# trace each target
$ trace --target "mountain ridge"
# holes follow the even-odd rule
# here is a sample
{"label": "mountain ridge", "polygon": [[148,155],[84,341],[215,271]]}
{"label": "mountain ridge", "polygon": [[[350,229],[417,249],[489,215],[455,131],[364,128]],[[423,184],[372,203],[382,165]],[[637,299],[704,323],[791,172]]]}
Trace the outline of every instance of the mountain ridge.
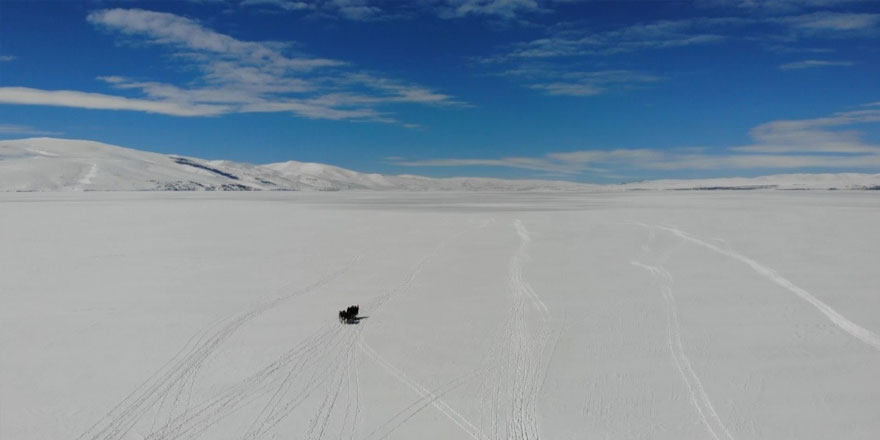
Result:
{"label": "mountain ridge", "polygon": [[260,165],[224,160],[207,160],[193,157],[155,153],[93,141],[39,137],[0,141],[0,191],[264,191],[268,190],[311,191],[367,190],[440,191],[558,191],[696,190],[811,189],[880,190],[880,174],[841,173],[809,174],[784,174],[745,178],[740,177],[686,180],[655,180],[622,184],[600,185],[548,180],[514,180],[472,177],[432,178],[414,175],[391,175],[360,172],[322,163],[291,161]]}

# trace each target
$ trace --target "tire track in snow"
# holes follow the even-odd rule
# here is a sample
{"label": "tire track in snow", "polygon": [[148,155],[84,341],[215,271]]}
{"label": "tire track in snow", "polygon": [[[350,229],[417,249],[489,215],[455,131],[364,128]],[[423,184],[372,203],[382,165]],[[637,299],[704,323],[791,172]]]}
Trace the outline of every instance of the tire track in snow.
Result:
{"label": "tire track in snow", "polygon": [[[387,438],[399,427],[427,407],[432,406],[448,418],[472,438],[478,440],[485,437],[475,425],[444,401],[441,396],[463,384],[465,379],[473,375],[473,373],[456,379],[440,389],[432,391],[412,379],[385,359],[360,337],[359,344],[362,351],[393,376],[420,396],[417,400],[369,433],[365,438],[370,438],[385,431],[381,438]],[[494,217],[477,222],[476,227],[483,230],[495,223]],[[440,244],[433,254],[437,254],[451,241],[467,232],[466,230]],[[411,275],[407,282],[407,286],[413,282],[428,258],[427,255],[420,264],[418,270]],[[420,406],[421,402],[427,402]],[[392,426],[395,421],[398,422]]]}
{"label": "tire track in snow", "polygon": [[[146,440],[171,439],[183,438],[188,439],[197,438],[203,433],[243,406],[254,402],[262,397],[276,394],[282,380],[291,374],[306,376],[306,372],[311,371],[299,388],[298,392],[285,409],[291,410],[299,405],[324,383],[328,381],[332,372],[329,368],[334,362],[321,355],[321,351],[336,353],[339,345],[338,334],[343,330],[336,324],[321,329],[273,362],[244,380],[195,405],[188,415],[179,416],[169,423],[146,436]],[[276,418],[271,421],[276,424],[282,419]]]}
{"label": "tire track in snow", "polygon": [[880,350],[880,336],[861,326],[851,321],[804,289],[796,285],[771,268],[764,265],[746,256],[729,249],[725,249],[708,242],[699,239],[681,230],[665,226],[638,224],[643,227],[654,228],[668,232],[682,239],[744,263],[759,274],[774,283],[788,290],[817,309],[838,327],[851,336],[868,345],[876,350]]}
{"label": "tire track in snow", "polygon": [[701,420],[715,440],[735,440],[732,435],[724,424],[714,408],[701,382],[684,350],[682,342],[676,302],[672,290],[673,277],[663,266],[653,266],[632,260],[631,264],[646,270],[659,282],[661,291],[666,307],[667,337],[667,344],[676,366],[688,390],[691,400],[699,415]]}
{"label": "tire track in snow", "polygon": [[[79,436],[77,440],[117,440],[122,438],[152,410],[156,410],[152,431],[161,415],[164,404],[170,395],[176,394],[175,403],[185,388],[191,389],[195,376],[207,358],[212,354],[242,326],[252,319],[292,298],[315,290],[337,278],[350,269],[360,258],[355,258],[345,266],[310,285],[295,291],[261,303],[246,312],[218,324],[219,327],[211,327],[191,339],[174,357],[112,409],[108,414]],[[169,412],[167,426],[175,416],[173,407]],[[171,434],[165,430],[164,435]],[[186,407],[183,414],[189,411]]]}
{"label": "tire track in snow", "polygon": [[530,440],[540,438],[536,409],[537,399],[544,382],[551,357],[559,336],[551,319],[550,309],[524,277],[523,266],[529,258],[529,250],[532,240],[528,230],[520,220],[514,220],[513,225],[521,244],[509,260],[508,288],[514,302],[501,329],[502,341],[494,346],[487,357],[488,371],[495,372],[482,387],[483,405],[493,439],[521,439]]}
{"label": "tire track in snow", "polygon": [[[350,417],[351,409],[350,394],[346,403],[340,431],[340,439],[346,431],[350,431],[350,438],[354,438],[359,410],[359,381],[354,351],[358,341],[362,339],[362,334],[365,323],[362,323],[343,332],[341,346],[347,346],[345,360],[334,359],[319,368],[320,371],[333,370],[331,386],[318,409],[318,413],[312,420],[306,433],[306,438],[323,438],[327,429],[329,421],[345,383],[350,383],[353,374],[357,389],[355,396],[354,415]],[[371,317],[375,318],[384,305],[393,298],[409,291],[417,278],[431,260],[453,240],[468,232],[467,228],[443,240],[430,252],[421,258],[402,282],[384,294],[364,304],[363,309],[370,310]],[[263,409],[251,429],[243,438],[250,439],[261,438],[291,413],[302,401],[293,399],[279,411],[275,409],[279,403],[268,405],[274,407],[269,410],[268,420],[265,415],[267,408]],[[346,426],[348,420],[351,420],[351,427]],[[326,351],[333,353],[337,351],[332,349]],[[327,358],[326,353],[318,357]],[[482,223],[479,228],[486,227]]]}
{"label": "tire track in snow", "polygon": [[388,420],[380,425],[364,437],[366,440],[370,440],[378,436],[378,440],[382,440],[389,437],[401,426],[430,406],[444,395],[461,386],[474,374],[472,373],[453,379],[442,386],[432,391],[428,391],[425,395],[417,399],[405,408],[398,412]]}
{"label": "tire track in snow", "polygon": [[[195,439],[240,408],[266,398],[267,402],[243,438],[256,439],[264,437],[316,392],[323,390],[324,394],[308,434],[316,439],[324,437],[346,382],[351,380],[357,339],[363,326],[342,326],[335,322],[323,327],[299,344],[247,378],[199,402],[191,403],[193,382],[198,371],[208,357],[246,322],[292,297],[307,293],[333,280],[354,265],[356,259],[346,267],[308,287],[263,303],[242,314],[209,327],[202,333],[193,337],[174,357],[87,431],[77,440],[118,440],[124,437],[147,416],[155,413],[154,421],[144,438],[150,440]],[[465,229],[444,240],[418,262],[403,282],[386,293],[364,304],[374,315],[387,301],[408,290],[431,258],[438,253],[452,240],[466,233]],[[355,424],[359,408],[345,405],[354,415],[350,418],[343,414],[343,419]],[[164,415],[161,410],[167,400],[170,409]],[[355,427],[342,426],[342,431],[349,429],[354,438]]]}
{"label": "tire track in snow", "polygon": [[431,406],[435,408],[448,418],[470,437],[476,440],[480,440],[484,437],[480,430],[465,417],[449,405],[437,395],[408,376],[385,359],[362,339],[359,341],[360,349],[384,369],[420,396],[420,400],[427,400]]}
{"label": "tire track in snow", "polygon": [[[316,413],[304,429],[305,438],[321,439],[327,434],[331,419],[341,419],[340,438],[349,430],[353,438],[359,407],[352,408],[349,401],[344,405],[345,413],[338,416],[336,411],[346,383],[354,376],[357,382],[355,355],[356,343],[366,323],[355,326],[341,325],[334,320],[307,340],[253,375],[203,403],[197,405],[190,417],[179,417],[162,430],[147,437],[147,440],[194,439],[241,407],[265,398],[266,402],[242,438],[252,440],[260,439],[270,434],[277,426],[318,392],[322,392],[324,396],[319,395]],[[382,295],[362,304],[362,310],[369,310],[372,319],[389,300],[408,291],[428,262],[452,240],[466,233],[466,229],[444,240],[419,260],[401,283]]]}

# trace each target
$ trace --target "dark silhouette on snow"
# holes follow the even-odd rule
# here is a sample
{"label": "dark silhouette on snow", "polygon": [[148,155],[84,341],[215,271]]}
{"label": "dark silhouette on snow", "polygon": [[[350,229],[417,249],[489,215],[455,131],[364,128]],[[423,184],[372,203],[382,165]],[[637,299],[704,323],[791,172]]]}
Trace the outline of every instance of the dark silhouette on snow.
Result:
{"label": "dark silhouette on snow", "polygon": [[359,305],[349,306],[346,310],[339,310],[339,321],[343,323],[350,324],[354,324],[358,322],[361,318],[358,317],[359,309]]}

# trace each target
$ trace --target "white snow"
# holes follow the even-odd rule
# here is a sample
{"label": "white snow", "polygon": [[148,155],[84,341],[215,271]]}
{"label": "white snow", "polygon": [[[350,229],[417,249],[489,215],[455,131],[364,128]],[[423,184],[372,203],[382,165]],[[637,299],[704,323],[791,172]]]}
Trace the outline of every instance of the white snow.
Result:
{"label": "white snow", "polygon": [[31,138],[18,140],[0,141],[0,191],[130,191],[134,190],[195,191],[287,190],[308,191],[375,190],[422,191],[594,191],[610,192],[644,190],[715,190],[719,189],[796,190],[845,190],[880,189],[880,174],[839,173],[835,174],[792,174],[757,177],[684,180],[660,180],[614,185],[590,185],[571,182],[543,180],[512,180],[464,177],[437,179],[411,175],[386,175],[362,173],[330,165],[292,161],[262,165],[152,153],[91,141],[48,138]]}
{"label": "white snow", "polygon": [[[319,193],[59,192],[0,193],[0,439],[43,440],[72,439],[517,439],[871,439],[880,437],[880,313],[878,258],[880,203],[875,191],[562,192],[558,193],[392,192]],[[105,182],[115,163],[96,155],[59,168],[60,174],[87,187]],[[336,311],[359,303],[363,319],[356,326],[338,323]],[[167,161],[138,154],[144,170],[169,170]],[[40,150],[66,158],[63,148],[41,145]],[[44,157],[50,155],[6,149],[2,153]]]}
{"label": "white snow", "polygon": [[388,176],[362,173],[329,165],[291,161],[282,163],[258,165],[222,160],[208,160],[146,152],[92,141],[46,138],[31,138],[18,140],[0,141],[0,191],[147,191],[282,190],[328,191],[349,190],[409,190],[414,191],[437,190],[582,190],[591,187],[577,183],[534,180],[514,180],[471,178],[434,179],[415,176]]}
{"label": "white snow", "polygon": [[744,190],[755,189],[804,190],[827,189],[839,190],[848,189],[880,189],[880,174],[844,173],[811,173],[809,174],[784,174],[746,178],[726,178],[671,180],[659,180],[631,183],[621,185],[621,189],[632,190],[703,190],[736,189]]}

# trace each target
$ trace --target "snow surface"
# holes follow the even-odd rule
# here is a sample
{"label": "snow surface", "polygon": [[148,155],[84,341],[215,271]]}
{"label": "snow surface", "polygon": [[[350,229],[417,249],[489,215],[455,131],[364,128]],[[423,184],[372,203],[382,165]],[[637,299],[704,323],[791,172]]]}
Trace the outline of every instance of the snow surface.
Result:
{"label": "snow surface", "polygon": [[[0,193],[0,439],[477,439],[874,439],[880,437],[880,272],[878,268],[880,201],[875,192],[833,191],[721,192],[523,193],[344,192],[340,193]],[[360,303],[362,320],[356,325],[339,324],[336,311]],[[105,164],[99,162],[92,182],[98,182]],[[89,166],[74,173],[89,178]]]}
{"label": "snow surface", "polygon": [[578,191],[679,190],[757,189],[802,190],[829,189],[849,190],[880,189],[880,174],[839,173],[835,174],[794,174],[757,177],[686,180],[659,180],[616,185],[588,185],[571,182],[542,180],[512,180],[481,178],[453,178],[437,179],[411,175],[387,175],[362,173],[324,164],[291,161],[281,163],[258,165],[222,160],[208,160],[147,152],[90,141],[47,138],[31,138],[18,140],[0,141],[0,191],[155,191],[244,191],[267,190],[311,191],[368,190],[443,191]]}

